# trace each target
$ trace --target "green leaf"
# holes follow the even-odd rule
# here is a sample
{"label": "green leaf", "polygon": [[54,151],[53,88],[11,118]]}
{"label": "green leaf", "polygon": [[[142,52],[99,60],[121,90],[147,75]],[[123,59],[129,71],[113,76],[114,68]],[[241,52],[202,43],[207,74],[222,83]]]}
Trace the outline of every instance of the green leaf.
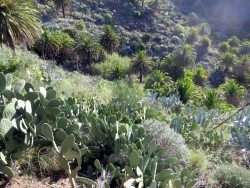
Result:
{"label": "green leaf", "polygon": [[167,169],[166,169],[164,170],[163,170],[159,173],[157,174],[156,179],[158,181],[163,181],[164,180],[171,175],[172,171]]}
{"label": "green leaf", "polygon": [[64,154],[68,152],[73,148],[75,141],[75,137],[71,134],[70,136],[69,134],[63,142],[61,148],[60,154],[64,155]]}
{"label": "green leaf", "polygon": [[7,176],[9,180],[13,178],[14,176],[14,172],[10,167],[6,166],[4,168],[5,173]]}
{"label": "green leaf", "polygon": [[41,128],[41,131],[42,133],[48,140],[53,141],[54,141],[54,138],[52,130],[50,125],[46,123],[44,123]]}
{"label": "green leaf", "polygon": [[95,182],[92,180],[87,178],[81,177],[76,177],[75,180],[78,181],[91,185],[97,186],[96,182]]}
{"label": "green leaf", "polygon": [[117,119],[115,115],[111,115],[113,116],[109,116],[107,120],[108,123],[114,125],[116,124]]}
{"label": "green leaf", "polygon": [[175,188],[182,188],[182,184],[181,184],[180,180],[176,180],[178,179],[174,180],[173,185],[174,183]]}
{"label": "green leaf", "polygon": [[197,181],[195,180],[192,181],[185,186],[185,188],[191,188],[195,185]]}
{"label": "green leaf", "polygon": [[0,74],[0,94],[5,88],[7,83],[5,82],[7,82],[5,77],[1,72]]}
{"label": "green leaf", "polygon": [[97,158],[94,162],[95,167],[99,170],[102,171],[104,169],[102,169],[100,161],[99,161]]}
{"label": "green leaf", "polygon": [[168,164],[176,164],[178,161],[178,159],[174,158],[170,158],[172,157],[165,159],[165,162]]}
{"label": "green leaf", "polygon": [[138,166],[139,162],[139,156],[137,152],[135,151],[137,150],[133,150],[130,155],[129,160],[130,158],[130,165],[131,163],[133,167],[136,168]]}

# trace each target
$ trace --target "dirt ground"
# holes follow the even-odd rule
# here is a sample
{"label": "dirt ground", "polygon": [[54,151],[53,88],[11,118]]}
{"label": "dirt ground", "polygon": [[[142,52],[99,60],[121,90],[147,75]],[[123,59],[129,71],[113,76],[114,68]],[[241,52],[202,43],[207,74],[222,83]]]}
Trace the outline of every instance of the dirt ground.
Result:
{"label": "dirt ground", "polygon": [[0,178],[0,188],[71,188],[71,186],[68,178],[62,177],[47,177],[43,179],[40,179],[36,177],[29,177],[17,176],[19,177],[15,177],[10,181],[8,182],[5,178],[1,177]]}

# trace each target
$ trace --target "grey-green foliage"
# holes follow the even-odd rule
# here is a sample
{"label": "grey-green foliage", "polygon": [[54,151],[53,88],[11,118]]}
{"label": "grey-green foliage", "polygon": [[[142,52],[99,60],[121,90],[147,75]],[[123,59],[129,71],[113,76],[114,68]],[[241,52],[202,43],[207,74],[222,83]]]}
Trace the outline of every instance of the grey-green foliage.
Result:
{"label": "grey-green foliage", "polygon": [[147,120],[143,122],[143,126],[148,134],[151,134],[159,145],[165,149],[165,153],[163,154],[161,158],[163,158],[174,157],[178,159],[179,163],[180,163],[186,166],[188,165],[189,157],[189,150],[186,144],[184,139],[181,134],[175,132],[173,128],[172,130],[168,124],[164,122],[160,122],[156,120]]}
{"label": "grey-green foliage", "polygon": [[[233,164],[228,165],[226,164],[222,164],[218,166],[217,167],[213,174],[213,179],[217,181],[219,185],[221,185],[224,187],[233,187],[231,188],[238,186],[240,187],[239,183],[240,184],[242,185],[241,187],[250,187],[250,178],[249,180],[250,175],[250,171],[246,169],[235,164],[231,165]],[[236,178],[233,178],[234,177]]]}

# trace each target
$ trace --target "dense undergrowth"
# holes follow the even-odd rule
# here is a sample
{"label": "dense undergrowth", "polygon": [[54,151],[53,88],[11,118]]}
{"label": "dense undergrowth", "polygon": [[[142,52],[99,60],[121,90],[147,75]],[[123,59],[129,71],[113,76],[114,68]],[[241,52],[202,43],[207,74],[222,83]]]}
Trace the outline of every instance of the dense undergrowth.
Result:
{"label": "dense undergrowth", "polygon": [[[110,1],[90,2],[75,1],[63,1],[66,9],[62,15],[60,1],[36,1],[42,16],[44,33],[34,41],[34,45],[27,50],[24,44],[14,50],[4,45],[0,46],[0,160],[0,172],[10,179],[20,175],[36,175],[41,178],[59,172],[66,172],[73,188],[80,184],[84,187],[91,184],[97,187],[157,187],[161,188],[220,187],[249,187],[250,148],[249,133],[249,96],[250,44],[247,31],[233,30],[223,33],[223,26],[219,29],[215,26],[222,20],[212,23],[212,18],[205,22],[206,12],[201,14],[196,8],[200,1],[191,9],[192,2],[188,1]],[[203,2],[202,9],[210,13],[212,5],[208,2]]]}

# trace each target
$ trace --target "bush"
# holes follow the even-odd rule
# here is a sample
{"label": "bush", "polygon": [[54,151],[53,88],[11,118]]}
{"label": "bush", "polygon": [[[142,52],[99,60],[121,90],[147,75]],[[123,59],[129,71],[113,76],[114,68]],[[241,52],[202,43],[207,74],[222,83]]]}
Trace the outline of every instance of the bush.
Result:
{"label": "bush", "polygon": [[246,54],[250,54],[250,41],[246,40],[240,45],[239,50],[239,51],[241,55]]}
{"label": "bush", "polygon": [[185,30],[183,26],[179,24],[176,24],[174,30],[174,35],[178,35],[185,32]]}
{"label": "bush", "polygon": [[234,176],[236,177],[236,184],[241,184],[245,187],[250,187],[250,178],[249,180],[250,175],[250,171],[242,167],[235,165],[236,164],[232,165],[233,164],[227,165],[223,164],[218,166],[217,167],[213,175],[213,179],[218,181],[218,184],[223,186],[224,187],[232,187],[230,184],[230,178]]}
{"label": "bush", "polygon": [[106,79],[115,79],[119,78],[124,77],[127,72],[128,74],[128,72],[130,65],[130,59],[127,57],[122,57],[117,54],[118,53],[114,53],[111,55],[106,55],[104,62],[99,63],[95,63],[93,67],[94,74],[99,75]]}
{"label": "bush", "polygon": [[75,25],[77,29],[82,31],[83,30],[85,29],[85,26],[83,22],[79,22],[75,24]]}
{"label": "bush", "polygon": [[218,49],[219,51],[224,53],[229,51],[230,50],[230,46],[228,42],[225,41],[218,44]]}
{"label": "bush", "polygon": [[143,33],[142,39],[146,42],[148,42],[152,37],[153,36],[149,33],[145,33],[144,35]]}
{"label": "bush", "polygon": [[202,35],[210,35],[211,31],[210,28],[209,28],[207,23],[202,23],[199,28],[199,33]]}
{"label": "bush", "polygon": [[215,69],[210,75],[209,77],[209,81],[211,85],[217,88],[218,86],[224,83],[225,83],[225,74],[223,70],[219,69]]}
{"label": "bush", "polygon": [[138,42],[134,41],[133,43],[132,41],[132,48],[134,49],[134,53],[135,52],[143,50],[146,50],[146,47],[144,43],[140,42]]}
{"label": "bush", "polygon": [[205,36],[203,36],[200,41],[201,47],[205,49],[208,49],[211,45],[211,41],[209,37]]}
{"label": "bush", "polygon": [[68,34],[71,38],[75,38],[77,33],[77,31],[75,29],[71,28],[67,28],[63,30],[63,32]]}
{"label": "bush", "polygon": [[104,16],[104,18],[106,22],[110,22],[112,19],[112,15],[110,13],[106,13]]}
{"label": "bush", "polygon": [[198,29],[196,28],[191,28],[188,33],[187,35],[186,42],[186,43],[191,44],[192,44],[198,40],[199,36]]}
{"label": "bush", "polygon": [[141,17],[141,12],[139,11],[134,11],[133,13],[134,17],[139,18]]}
{"label": "bush", "polygon": [[190,26],[193,26],[198,24],[198,18],[196,14],[197,13],[192,12],[192,14],[191,12],[188,18],[188,22]]}
{"label": "bush", "polygon": [[234,36],[229,39],[228,40],[229,45],[232,47],[238,47],[240,43],[240,39],[236,36]]}
{"label": "bush", "polygon": [[162,156],[162,158],[174,157],[178,159],[180,164],[187,166],[189,162],[189,156],[190,152],[188,148],[185,143],[185,141],[181,134],[176,133],[168,124],[164,122],[160,122],[156,120],[147,120],[143,122],[143,126],[145,129],[147,134],[151,134],[153,136],[157,143],[159,145],[165,149],[165,153]]}

